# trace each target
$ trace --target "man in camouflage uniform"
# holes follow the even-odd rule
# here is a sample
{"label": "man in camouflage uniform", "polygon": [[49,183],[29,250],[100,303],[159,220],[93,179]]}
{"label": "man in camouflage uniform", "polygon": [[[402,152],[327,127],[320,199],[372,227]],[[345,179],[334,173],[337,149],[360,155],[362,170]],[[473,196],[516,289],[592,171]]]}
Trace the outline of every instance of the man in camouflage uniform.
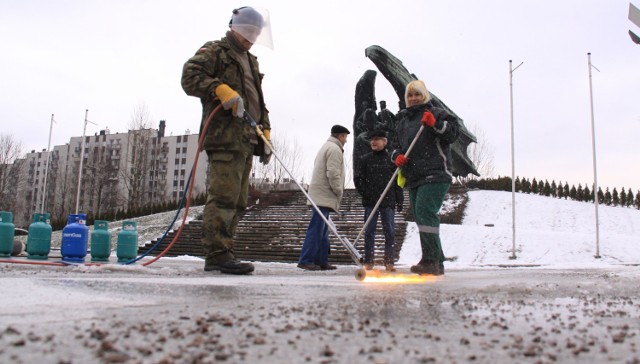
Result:
{"label": "man in camouflage uniform", "polygon": [[188,95],[200,98],[203,110],[200,132],[202,134],[205,123],[214,109],[222,103],[223,108],[214,114],[204,137],[203,148],[207,152],[209,165],[209,181],[207,198],[204,210],[202,240],[205,256],[204,271],[218,271],[229,274],[248,274],[254,271],[253,264],[237,260],[234,253],[234,235],[238,223],[247,206],[250,172],[254,155],[260,156],[260,161],[265,164],[270,161],[270,151],[259,141],[255,129],[243,118],[245,111],[256,121],[268,140],[271,128],[261,86],[263,76],[260,72],[257,58],[248,51],[254,43],[271,44],[267,12],[262,13],[250,7],[234,9],[226,36],[220,40],[207,42],[184,65],[182,76],[182,87]]}

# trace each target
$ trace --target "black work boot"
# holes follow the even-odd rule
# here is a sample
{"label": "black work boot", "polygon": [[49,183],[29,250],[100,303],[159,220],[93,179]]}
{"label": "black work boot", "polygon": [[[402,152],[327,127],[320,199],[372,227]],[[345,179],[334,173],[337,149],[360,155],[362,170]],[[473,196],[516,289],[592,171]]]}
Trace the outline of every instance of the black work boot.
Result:
{"label": "black work boot", "polygon": [[296,266],[299,268],[305,270],[313,271],[322,270],[322,267],[315,264],[309,263],[300,263]]}
{"label": "black work boot", "polygon": [[428,261],[426,262],[417,264],[411,267],[410,270],[413,274],[414,273],[421,275],[433,275],[438,276],[444,274],[440,269],[439,265],[440,263],[436,261]]}
{"label": "black work boot", "polygon": [[204,271],[219,271],[226,274],[234,274],[239,275],[248,274],[254,271],[254,264],[242,262],[236,259],[231,259],[229,260],[215,263],[205,262]]}
{"label": "black work boot", "polygon": [[322,269],[320,270],[336,270],[337,268],[337,266],[327,263],[327,264],[320,265],[318,266]]}

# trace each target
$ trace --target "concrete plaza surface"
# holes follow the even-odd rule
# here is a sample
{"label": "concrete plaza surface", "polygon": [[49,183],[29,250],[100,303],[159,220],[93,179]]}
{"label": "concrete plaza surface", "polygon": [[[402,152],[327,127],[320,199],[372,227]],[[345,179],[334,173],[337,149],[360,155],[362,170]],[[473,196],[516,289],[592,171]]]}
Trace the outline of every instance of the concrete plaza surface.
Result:
{"label": "concrete plaza surface", "polygon": [[535,267],[448,269],[444,277],[409,281],[416,278],[405,265],[393,276],[369,274],[364,282],[354,279],[355,266],[339,266],[336,271],[310,272],[299,270],[292,264],[256,263],[256,272],[247,276],[234,276],[203,272],[200,258],[163,258],[150,265],[123,266],[114,264],[98,266],[59,267],[4,263],[0,264],[0,363],[395,363],[509,363],[513,362],[552,363],[606,362],[640,363],[640,295],[638,288],[640,269],[636,266],[615,266],[606,268],[570,269]]}

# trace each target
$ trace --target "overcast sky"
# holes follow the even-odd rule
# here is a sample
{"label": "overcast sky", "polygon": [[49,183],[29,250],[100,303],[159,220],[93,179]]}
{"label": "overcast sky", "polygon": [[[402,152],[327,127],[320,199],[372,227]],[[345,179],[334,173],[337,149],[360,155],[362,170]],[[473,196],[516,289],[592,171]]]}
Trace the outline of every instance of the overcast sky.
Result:
{"label": "overcast sky", "polygon": [[[467,0],[325,1],[304,3],[265,1],[75,1],[0,0],[0,133],[13,135],[27,150],[47,148],[51,114],[55,114],[52,145],[68,143],[70,137],[82,135],[85,109],[89,110],[88,136],[108,127],[112,133],[126,132],[135,108],[144,103],[149,110],[154,126],[164,118],[167,122],[167,133],[181,134],[199,129],[201,110],[199,99],[185,95],[180,85],[182,65],[205,42],[223,37],[233,8],[249,4],[269,9],[275,50],[256,45],[251,51],[259,57],[274,138],[290,138],[303,148],[307,181],[316,151],[327,138],[332,125],[338,123],[352,129],[355,84],[367,69],[377,70],[363,52],[370,45],[380,45],[402,60],[409,71],[425,81],[429,89],[483,136],[481,142],[494,149],[495,174],[511,176],[511,149],[509,83],[509,59],[515,67],[523,63],[514,73],[515,175],[578,184],[593,183],[590,100],[587,52],[592,52],[593,81],[598,181],[600,186],[640,189],[638,138],[640,134],[640,46],[632,43],[626,31],[640,32],[628,19],[629,0],[575,0],[551,1]],[[397,98],[383,75],[377,74],[377,101],[386,100],[391,110],[397,112]],[[346,147],[350,155],[353,141],[351,137]]]}

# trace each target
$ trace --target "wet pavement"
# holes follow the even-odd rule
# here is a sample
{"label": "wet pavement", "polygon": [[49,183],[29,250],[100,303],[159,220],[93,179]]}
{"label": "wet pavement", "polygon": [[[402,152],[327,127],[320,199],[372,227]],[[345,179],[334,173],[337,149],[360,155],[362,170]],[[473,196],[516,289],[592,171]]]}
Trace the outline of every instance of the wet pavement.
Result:
{"label": "wet pavement", "polygon": [[4,288],[0,298],[0,361],[16,363],[250,363],[257,362],[280,363],[554,363],[610,362],[619,363],[640,363],[640,295],[638,288],[640,268],[632,266],[615,266],[604,269],[501,268],[448,269],[445,277],[401,282],[416,277],[404,266],[392,277],[382,273],[376,281],[370,282],[376,275],[369,272],[364,283],[354,279],[356,266],[341,266],[335,271],[311,272],[299,270],[292,264],[257,263],[255,274],[248,276],[232,276],[203,272],[201,260],[162,259],[149,267],[112,265],[106,266],[57,267],[0,263],[0,284]]}

